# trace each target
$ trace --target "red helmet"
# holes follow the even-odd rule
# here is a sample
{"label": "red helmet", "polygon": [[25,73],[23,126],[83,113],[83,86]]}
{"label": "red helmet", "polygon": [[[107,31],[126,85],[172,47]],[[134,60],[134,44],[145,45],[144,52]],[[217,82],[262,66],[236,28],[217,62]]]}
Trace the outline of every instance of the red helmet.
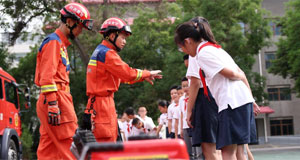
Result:
{"label": "red helmet", "polygon": [[122,19],[115,17],[111,17],[113,18],[108,18],[110,19],[105,20],[101,27],[100,33],[103,34],[107,33],[109,31],[121,31],[121,32],[123,31],[129,34],[130,36],[132,33],[130,27],[131,26],[128,26]]}
{"label": "red helmet", "polygon": [[93,20],[90,19],[90,14],[87,8],[84,6],[82,4],[73,2],[74,3],[70,3],[65,6],[60,11],[61,15],[65,18],[71,18],[80,22],[86,29],[91,30],[93,25]]}

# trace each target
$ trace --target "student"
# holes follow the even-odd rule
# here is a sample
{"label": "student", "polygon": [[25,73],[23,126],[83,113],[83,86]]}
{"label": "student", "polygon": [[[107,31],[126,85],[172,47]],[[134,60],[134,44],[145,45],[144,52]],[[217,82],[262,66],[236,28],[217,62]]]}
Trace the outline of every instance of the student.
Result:
{"label": "student", "polygon": [[131,120],[135,118],[136,118],[137,114],[136,116],[135,111],[132,107],[127,107],[129,108],[126,108],[124,112],[129,119]]}
{"label": "student", "polygon": [[159,118],[159,123],[157,131],[157,136],[159,136],[159,134],[162,128],[165,126],[166,134],[165,136],[161,136],[164,137],[168,138],[169,137],[168,130],[168,121],[167,117],[168,115],[167,113],[168,109],[168,105],[169,105],[167,101],[165,100],[160,100],[158,103],[158,107],[161,113],[162,113]]}
{"label": "student", "polygon": [[178,86],[177,89],[178,95],[180,99],[184,94],[184,92],[181,86]]}
{"label": "student", "polygon": [[170,90],[170,94],[172,103],[169,105],[168,110],[168,131],[170,135],[170,138],[176,138],[174,139],[180,138],[180,112],[178,104],[179,100],[178,92],[177,90],[177,86],[172,86]]}
{"label": "student", "polygon": [[189,127],[187,123],[186,117],[187,109],[187,103],[189,98],[189,94],[188,89],[189,91],[189,86],[188,79],[185,77],[184,76],[181,82],[181,86],[183,91],[184,91],[184,95],[180,98],[179,103],[179,105],[181,113],[181,136],[184,140],[186,144],[187,149],[191,160],[192,159],[193,159],[192,143],[192,139],[189,134]]}
{"label": "student", "polygon": [[189,56],[190,55],[186,54],[183,56],[184,63],[187,68],[188,68]]}
{"label": "student", "polygon": [[[254,101],[247,79],[244,73],[237,65],[227,52],[220,47],[215,40],[207,20],[199,16],[196,21],[189,21],[177,26],[175,34],[175,42],[182,51],[196,58],[199,66],[205,73],[207,82],[210,86],[212,95],[215,99],[218,106],[218,126],[216,147],[222,150],[222,154],[223,160],[235,160],[240,156],[236,156],[237,149],[243,149],[244,145],[254,141],[256,138],[256,131],[253,111],[258,112],[259,110],[257,105]],[[191,111],[189,108],[187,117],[189,121],[191,115]]]}
{"label": "student", "polygon": [[155,125],[150,124],[152,123],[148,123],[144,121],[143,121],[139,118],[134,118],[132,121],[132,131],[131,136],[139,135],[141,134],[145,134],[150,135],[155,134],[157,129],[156,129]]}
{"label": "student", "polygon": [[120,135],[122,139],[120,140],[125,141],[126,141],[126,139],[125,130],[123,129],[127,129],[123,127],[125,126],[123,126],[126,121],[126,117],[125,119],[124,114],[122,116],[118,115],[117,114],[118,118],[118,124],[120,131]]}
{"label": "student", "polygon": [[37,55],[35,75],[35,84],[40,87],[40,95],[36,107],[36,112],[41,124],[40,127],[40,139],[37,151],[37,159],[76,159],[70,151],[71,144],[73,140],[72,139],[78,126],[77,121],[77,117],[74,108],[69,86],[70,80],[69,81],[70,66],[67,48],[71,43],[68,39],[73,39],[80,35],[83,28],[90,30],[92,29],[92,21],[90,18],[90,13],[86,7],[79,3],[69,3],[60,10],[60,15],[61,21],[59,26],[55,31],[55,32],[47,36],[43,41],[40,47]]}
{"label": "student", "polygon": [[160,70],[149,71],[132,68],[122,60],[118,53],[125,47],[127,38],[132,34],[129,26],[121,19],[114,17],[104,21],[99,32],[103,35],[104,39],[101,44],[99,44],[91,56],[87,69],[87,76],[86,83],[87,81],[86,93],[89,97],[87,106],[86,107],[86,112],[91,114],[92,128],[92,132],[94,133],[95,137],[98,142],[115,142],[117,138],[117,120],[115,113],[114,93],[119,90],[120,82],[130,84],[146,80],[153,85],[153,80],[156,78],[163,78],[160,74]]}
{"label": "student", "polygon": [[131,107],[127,107],[129,108],[126,108],[123,114],[123,116],[125,120],[122,125],[122,127],[121,127],[124,133],[125,137],[124,141],[127,141],[129,136],[131,135],[132,127],[132,120],[136,117],[134,109]]}
{"label": "student", "polygon": [[[203,93],[203,87],[201,84],[199,72],[199,68],[196,61],[194,57],[192,57],[187,54],[183,55],[188,57],[187,58],[185,65],[186,63],[187,71],[186,76],[188,79],[189,90],[188,91],[189,95],[189,99],[194,99],[201,95],[204,96]],[[195,133],[201,131],[205,132],[205,128],[203,129],[199,128],[200,125],[197,125],[197,129],[194,129],[194,124],[193,128],[189,128],[189,133],[192,138],[192,142],[193,146],[192,148],[193,152],[193,158],[196,159],[204,159],[204,158],[201,146],[202,138],[199,138],[199,133]],[[210,146],[209,145],[210,149],[206,149],[207,154],[213,155],[212,154],[214,153],[216,149],[215,144],[214,146]],[[196,105],[193,103],[187,103],[188,107],[190,105],[193,110],[192,112],[194,113],[196,109],[192,106]],[[215,133],[214,134],[216,138],[216,129],[214,130],[210,129],[211,133]],[[214,118],[208,118],[210,119],[206,119],[202,122],[208,121],[206,120],[214,120]],[[195,116],[195,113],[193,117],[201,118],[200,116]],[[198,124],[202,120],[197,120]],[[196,122],[195,118],[194,118],[193,122]],[[208,155],[207,155],[207,157],[212,157]],[[221,153],[219,152],[219,157]],[[199,108],[198,111],[197,113],[199,113]],[[205,138],[206,140],[209,138]],[[214,128],[217,128],[217,124],[216,127]],[[202,145],[205,146],[205,145],[206,144]],[[201,90],[202,87],[202,92]],[[217,110],[216,113],[217,115]],[[214,125],[209,125],[212,126]],[[194,138],[193,136],[194,133]]]}
{"label": "student", "polygon": [[151,124],[154,125],[155,125],[152,119],[152,118],[147,116],[147,111],[146,107],[142,107],[144,106],[140,107],[139,106],[138,113],[139,117],[144,121],[146,121],[146,122]]}

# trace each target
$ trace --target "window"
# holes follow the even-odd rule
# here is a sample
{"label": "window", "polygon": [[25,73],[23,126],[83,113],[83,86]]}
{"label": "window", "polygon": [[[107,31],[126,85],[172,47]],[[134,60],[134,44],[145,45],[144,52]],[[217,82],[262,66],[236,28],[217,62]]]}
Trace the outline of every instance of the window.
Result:
{"label": "window", "polygon": [[271,136],[282,135],[292,135],[294,134],[293,125],[293,119],[291,118],[275,118],[277,119],[272,119],[270,120]]}
{"label": "window", "polygon": [[13,84],[6,81],[5,82],[5,91],[6,99],[7,101],[12,103],[16,105],[15,106],[18,110],[18,97],[16,88]]}
{"label": "window", "polygon": [[2,79],[0,77],[0,99],[4,98],[3,97],[3,92],[2,83]]}
{"label": "window", "polygon": [[265,65],[266,69],[270,68],[272,64],[272,60],[275,60],[276,56],[275,58],[275,52],[265,52]]}
{"label": "window", "polygon": [[272,31],[274,36],[277,35],[275,36],[280,36],[281,35],[281,31],[282,27],[280,24],[276,24],[275,22],[270,22],[269,24],[271,28],[271,32]]}
{"label": "window", "polygon": [[276,101],[287,100],[291,100],[291,92],[290,87],[282,87],[280,88],[270,88],[266,89],[268,90],[268,100],[271,101]]}

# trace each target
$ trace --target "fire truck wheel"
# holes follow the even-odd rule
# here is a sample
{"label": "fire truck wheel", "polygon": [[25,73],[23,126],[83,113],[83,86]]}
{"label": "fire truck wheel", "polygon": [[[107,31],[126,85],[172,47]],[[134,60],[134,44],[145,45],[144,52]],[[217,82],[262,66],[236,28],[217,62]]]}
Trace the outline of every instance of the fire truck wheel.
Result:
{"label": "fire truck wheel", "polygon": [[10,140],[8,151],[8,160],[17,160],[18,159],[18,155],[16,146],[14,141],[12,140]]}

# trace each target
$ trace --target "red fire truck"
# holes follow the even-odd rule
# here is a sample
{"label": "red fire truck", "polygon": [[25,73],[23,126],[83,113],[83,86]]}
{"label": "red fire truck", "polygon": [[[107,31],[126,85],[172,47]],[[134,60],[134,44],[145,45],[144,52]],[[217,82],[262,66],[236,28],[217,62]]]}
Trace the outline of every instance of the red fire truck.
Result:
{"label": "red fire truck", "polygon": [[21,159],[22,155],[22,147],[20,137],[22,133],[21,129],[20,110],[20,99],[19,95],[23,94],[25,102],[25,108],[30,108],[30,91],[28,87],[23,90],[20,89],[20,85],[17,84],[15,79],[11,75],[6,72],[0,67],[0,159]]}

